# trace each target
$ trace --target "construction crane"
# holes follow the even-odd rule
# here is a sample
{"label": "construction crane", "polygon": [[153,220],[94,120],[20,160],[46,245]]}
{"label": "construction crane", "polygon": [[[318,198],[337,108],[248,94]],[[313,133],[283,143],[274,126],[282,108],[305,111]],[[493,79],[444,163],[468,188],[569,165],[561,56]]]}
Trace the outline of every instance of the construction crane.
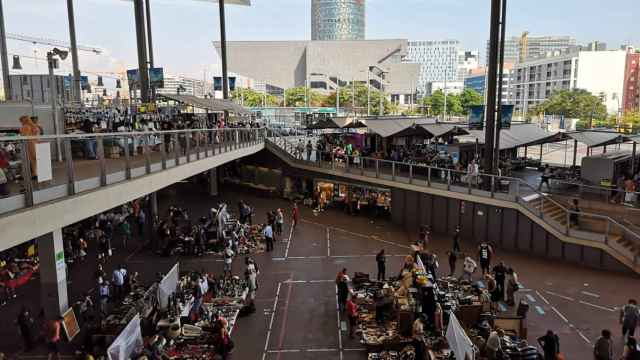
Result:
{"label": "construction crane", "polygon": [[519,52],[519,62],[522,63],[526,61],[528,57],[529,38],[528,40],[529,33],[530,32],[526,31],[522,33],[519,43],[520,47]]}
{"label": "construction crane", "polygon": [[[28,42],[33,44],[46,45],[70,49],[71,45],[68,43],[63,41],[51,39],[22,35],[18,34],[8,33],[6,38],[19,41]],[[86,46],[78,45],[77,48],[80,51],[91,52],[97,55],[101,54],[103,52],[102,48]]]}

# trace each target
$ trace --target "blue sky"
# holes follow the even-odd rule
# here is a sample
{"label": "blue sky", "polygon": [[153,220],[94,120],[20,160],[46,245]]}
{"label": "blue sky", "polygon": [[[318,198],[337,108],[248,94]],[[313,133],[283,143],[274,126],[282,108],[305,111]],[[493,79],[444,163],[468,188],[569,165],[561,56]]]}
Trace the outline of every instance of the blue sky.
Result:
{"label": "blue sky", "polygon": [[[510,0],[508,16],[508,35],[517,35],[526,29],[533,35],[571,35],[581,43],[597,40],[608,42],[609,48],[615,48],[624,43],[640,45],[640,32],[637,27],[640,5],[637,0],[614,0],[610,2],[598,0]],[[489,24],[489,0],[367,0],[367,38],[405,38],[415,40],[444,39],[459,39],[468,49],[479,49],[483,57]],[[156,63],[167,68],[166,72],[197,77],[210,76],[217,61],[210,42],[219,38],[217,4],[188,0],[151,0],[152,6]],[[106,50],[104,55],[81,54],[81,69],[96,72],[135,67],[136,61],[133,3],[121,0],[75,0],[78,38],[79,44],[100,46]],[[253,0],[253,7],[228,6],[227,14],[228,40],[285,40],[306,39],[310,38],[310,0]],[[3,0],[7,32],[63,40],[68,40],[66,0]],[[8,44],[10,53],[32,56],[37,49],[36,57],[43,57],[47,48],[10,40]],[[24,58],[22,62],[26,73],[35,71],[36,61]],[[36,70],[43,73],[46,69],[44,63],[40,62]],[[63,66],[63,72],[68,72],[69,60]]]}

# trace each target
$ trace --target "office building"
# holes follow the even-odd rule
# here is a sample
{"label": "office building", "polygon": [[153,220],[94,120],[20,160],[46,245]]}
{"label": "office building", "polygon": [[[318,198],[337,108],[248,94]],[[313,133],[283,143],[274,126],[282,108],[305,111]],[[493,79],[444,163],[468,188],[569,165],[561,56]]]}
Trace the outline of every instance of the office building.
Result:
{"label": "office building", "polygon": [[[547,56],[553,54],[559,55],[576,48],[576,40],[568,36],[537,36],[539,37],[529,36],[526,32],[518,37],[511,37],[506,39],[504,50],[504,63],[512,63],[523,62],[528,60]],[[489,41],[487,41],[486,54],[485,60],[489,58]]]}
{"label": "office building", "polygon": [[584,51],[567,53],[562,55],[530,60],[523,63],[516,64],[511,79],[509,94],[510,103],[514,104],[516,112],[527,113],[550,97],[555,91],[577,89],[584,89],[597,96],[601,96],[609,113],[616,114],[621,106],[624,84],[624,75],[627,55],[625,51],[619,50],[615,51]]}
{"label": "office building", "polygon": [[428,94],[429,83],[435,82],[456,81],[458,80],[459,55],[461,51],[461,46],[459,41],[455,40],[445,40],[441,41],[409,41],[407,54],[405,61],[418,64],[420,65],[420,72],[417,83],[418,92],[423,95]]}
{"label": "office building", "polygon": [[[227,43],[227,53],[229,61],[229,70],[282,89],[308,86],[316,91],[327,92],[335,90],[339,83],[343,88],[353,82],[366,84],[369,78],[373,88],[380,89],[382,83],[384,92],[389,95],[415,94],[420,65],[403,62],[407,49],[407,40],[399,39],[390,40],[334,41],[233,41]],[[256,66],[256,59],[260,59],[260,66]],[[214,44],[219,54],[219,43]]]}
{"label": "office building", "polygon": [[458,63],[457,76],[456,81],[464,81],[465,79],[473,70],[478,68],[480,59],[478,50],[473,50],[471,51],[467,50],[459,51],[458,56]]}
{"label": "office building", "polygon": [[639,52],[633,51],[628,51],[627,53],[624,78],[624,86],[622,112],[636,111],[640,111],[640,48]]}
{"label": "office building", "polygon": [[[464,89],[469,88],[474,90],[484,96],[486,95],[486,91],[487,71],[485,67],[470,70],[470,73],[464,78]],[[502,96],[502,104],[509,104],[509,89],[514,65],[509,63],[505,63],[503,71]]]}
{"label": "office building", "polygon": [[446,86],[447,94],[452,95],[456,95],[462,93],[464,86],[464,82],[460,81],[448,81],[445,86],[445,82],[432,82],[428,83],[427,87],[427,91],[426,95],[429,96],[435,92],[439,90],[444,91]]}
{"label": "office building", "polygon": [[312,0],[311,9],[312,33],[312,40],[332,41],[337,40],[365,40],[365,0]]}
{"label": "office building", "polygon": [[164,77],[164,87],[156,90],[157,94],[177,94],[180,87],[180,94],[197,96],[198,97],[204,97],[204,95],[211,92],[210,86],[208,87],[202,79],[195,79],[182,76],[166,75]]}

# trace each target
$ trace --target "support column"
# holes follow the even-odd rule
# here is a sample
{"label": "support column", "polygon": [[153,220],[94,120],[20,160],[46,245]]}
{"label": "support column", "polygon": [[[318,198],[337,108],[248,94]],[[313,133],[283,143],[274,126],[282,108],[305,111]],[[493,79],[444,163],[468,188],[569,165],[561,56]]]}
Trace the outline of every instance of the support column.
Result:
{"label": "support column", "polygon": [[151,247],[152,249],[157,250],[158,248],[159,239],[157,233],[157,227],[159,223],[159,218],[158,201],[157,197],[158,191],[149,194],[149,211],[151,216],[149,221],[147,221],[148,225],[148,230],[150,231]]}
{"label": "support column", "polygon": [[210,196],[218,196],[218,183],[217,168],[213,168],[209,170],[209,192]]}
{"label": "support column", "polygon": [[65,312],[69,308],[69,304],[67,290],[66,265],[64,255],[64,250],[62,233],[62,229],[58,229],[37,239],[38,241],[38,254],[40,261],[41,302],[43,308],[48,319],[53,319]]}
{"label": "support column", "polygon": [[136,30],[138,57],[138,63],[141,98],[141,103],[148,103],[150,99],[149,96],[149,81],[148,70],[146,36],[145,17],[145,13],[143,0],[134,0],[135,26]]}
{"label": "support column", "polygon": [[2,69],[2,77],[3,85],[5,96],[5,100],[11,100],[12,94],[10,80],[9,75],[8,54],[7,50],[6,37],[4,17],[3,4],[3,0],[0,0],[0,62]]}
{"label": "support column", "polygon": [[490,42],[489,49],[487,80],[486,87],[487,91],[485,111],[485,131],[484,172],[491,174],[494,172],[493,165],[495,138],[496,112],[497,98],[497,88],[499,40],[500,22],[501,0],[491,0]]}
{"label": "support column", "polygon": [[81,76],[79,68],[79,62],[77,46],[76,35],[75,21],[73,0],[67,0],[68,19],[69,25],[70,40],[73,71],[72,87],[71,91],[73,101],[77,103],[81,103]]}
{"label": "support column", "polygon": [[573,157],[572,166],[574,167],[576,166],[577,156],[578,141],[576,140],[574,140],[573,146]]}

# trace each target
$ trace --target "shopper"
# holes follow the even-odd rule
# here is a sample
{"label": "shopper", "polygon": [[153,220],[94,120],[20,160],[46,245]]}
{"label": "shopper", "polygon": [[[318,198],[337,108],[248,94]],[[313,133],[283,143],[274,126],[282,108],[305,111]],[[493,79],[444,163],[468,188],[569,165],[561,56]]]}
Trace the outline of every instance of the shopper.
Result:
{"label": "shopper", "polygon": [[357,324],[358,308],[354,301],[353,296],[350,296],[346,302],[346,308],[347,316],[349,324],[349,337],[353,339]]}
{"label": "shopper", "polygon": [[299,216],[300,216],[298,207],[297,202],[295,202],[293,203],[292,214],[292,223],[293,229],[295,229],[299,221]]}
{"label": "shopper", "polygon": [[263,231],[263,235],[265,239],[266,243],[266,251],[268,252],[272,251],[274,247],[273,230],[271,224],[267,223],[269,224],[264,225]]}
{"label": "shopper", "polygon": [[537,339],[538,343],[543,350],[544,354],[544,360],[556,360],[560,352],[560,348],[559,339],[558,335],[554,334],[552,330],[548,330],[546,335],[542,336]]}
{"label": "shopper", "polygon": [[594,345],[593,352],[595,360],[613,360],[613,342],[611,338],[611,332],[605,328],[601,333],[601,336],[597,340]]}
{"label": "shopper", "polygon": [[425,360],[425,358],[424,328],[423,319],[419,316],[413,323],[412,327],[412,331],[413,343],[415,350],[415,359]]}
{"label": "shopper", "polygon": [[102,315],[105,316],[108,314],[108,303],[110,296],[110,292],[109,283],[108,281],[104,281],[100,284],[99,288],[100,310]]}
{"label": "shopper", "polygon": [[144,242],[144,230],[146,223],[146,215],[144,210],[142,209],[141,208],[137,217],[138,231],[140,237],[140,241]]}
{"label": "shopper", "polygon": [[501,344],[501,340],[504,335],[504,331],[499,328],[491,332],[487,340],[486,344],[486,348],[487,356],[489,360],[497,360],[501,358],[502,349]]}
{"label": "shopper", "polygon": [[581,211],[581,210],[579,206],[579,200],[577,199],[573,199],[568,203],[570,204],[569,208],[570,212],[571,210],[569,218],[570,227],[579,227],[579,215]]}
{"label": "shopper", "polygon": [[501,260],[493,269],[494,276],[496,283],[497,287],[497,291],[498,301],[504,300],[505,283],[506,277],[507,268],[505,264]]}
{"label": "shopper", "polygon": [[339,311],[344,313],[346,306],[346,304],[349,292],[348,285],[348,278],[344,275],[339,278],[337,286],[338,298]]}
{"label": "shopper", "polygon": [[112,280],[114,288],[114,299],[118,300],[122,299],[124,296],[125,274],[122,270],[122,266],[119,266],[113,271]]}
{"label": "shopper", "polygon": [[519,289],[519,282],[517,273],[511,268],[507,268],[507,275],[506,279],[507,285],[507,304],[510,306],[515,306],[515,294]]}
{"label": "shopper", "polygon": [[24,346],[24,351],[28,352],[33,349],[34,341],[33,331],[35,324],[35,322],[28,309],[24,306],[23,306],[18,316],[17,322],[21,337],[23,338]]}
{"label": "shopper", "polygon": [[309,140],[306,145],[306,157],[307,161],[311,161],[311,157],[313,149],[313,144],[312,146],[311,140]]}
{"label": "shopper", "polygon": [[484,279],[486,283],[486,289],[490,296],[491,304],[491,308],[492,310],[496,308],[496,304],[499,300],[497,285],[495,280],[491,274],[487,273],[485,274],[484,275]]}
{"label": "shopper", "polygon": [[634,336],[636,327],[639,325],[640,316],[639,309],[637,305],[637,301],[634,299],[630,299],[627,304],[623,306],[620,312],[620,323],[622,326],[622,333],[623,337],[629,336],[632,337]]}
{"label": "shopper", "polygon": [[281,236],[283,232],[284,222],[284,216],[283,212],[281,208],[276,209],[276,217],[275,221],[276,229],[276,235]]}
{"label": "shopper", "polygon": [[448,262],[450,267],[450,271],[449,275],[450,277],[455,276],[456,267],[457,259],[458,256],[456,251],[452,251],[448,252]]}
{"label": "shopper", "polygon": [[299,140],[296,146],[296,158],[300,160],[303,160],[303,156],[304,150],[305,147],[302,139],[299,139]]}
{"label": "shopper", "polygon": [[59,359],[59,343],[61,338],[60,335],[61,325],[63,318],[59,315],[55,320],[51,320],[47,322],[46,331],[46,339],[48,351],[48,360]]}
{"label": "shopper", "polygon": [[624,182],[625,190],[625,204],[629,205],[633,205],[636,201],[636,183],[633,179],[629,178]]}
{"label": "shopper", "polygon": [[[20,117],[20,122],[22,125],[20,129],[20,136],[37,136],[41,135],[38,128],[31,120],[28,116],[25,115]],[[33,139],[27,141],[27,155],[30,163],[31,175],[33,179],[37,178],[36,146],[39,140]]]}
{"label": "shopper", "polygon": [[478,247],[478,255],[480,266],[482,270],[483,275],[489,273],[490,269],[491,258],[493,254],[493,248],[487,242],[482,242]]}
{"label": "shopper", "polygon": [[377,279],[379,281],[384,281],[386,278],[386,258],[385,251],[383,248],[376,256],[376,261],[378,270]]}
{"label": "shopper", "polygon": [[453,245],[452,249],[454,252],[459,253],[461,252],[460,241],[460,226],[457,226],[455,232],[453,239]]}
{"label": "shopper", "polygon": [[472,275],[475,271],[477,267],[477,265],[475,261],[469,257],[468,256],[464,258],[463,269],[463,276],[462,274],[461,280],[466,280],[470,282],[472,281]]}
{"label": "shopper", "polygon": [[128,242],[132,239],[131,227],[130,226],[128,219],[124,219],[120,222],[119,227],[119,228],[122,238],[123,248],[126,252]]}
{"label": "shopper", "polygon": [[547,190],[551,190],[550,186],[550,182],[549,182],[552,175],[552,171],[549,166],[548,164],[545,164],[541,178],[538,188],[538,191],[541,191],[542,189],[543,184],[546,184],[547,188]]}
{"label": "shopper", "polygon": [[227,246],[225,249],[223,256],[224,256],[224,265],[223,272],[226,279],[227,275],[230,279],[232,276],[232,266],[233,258],[235,254],[231,248]]}

